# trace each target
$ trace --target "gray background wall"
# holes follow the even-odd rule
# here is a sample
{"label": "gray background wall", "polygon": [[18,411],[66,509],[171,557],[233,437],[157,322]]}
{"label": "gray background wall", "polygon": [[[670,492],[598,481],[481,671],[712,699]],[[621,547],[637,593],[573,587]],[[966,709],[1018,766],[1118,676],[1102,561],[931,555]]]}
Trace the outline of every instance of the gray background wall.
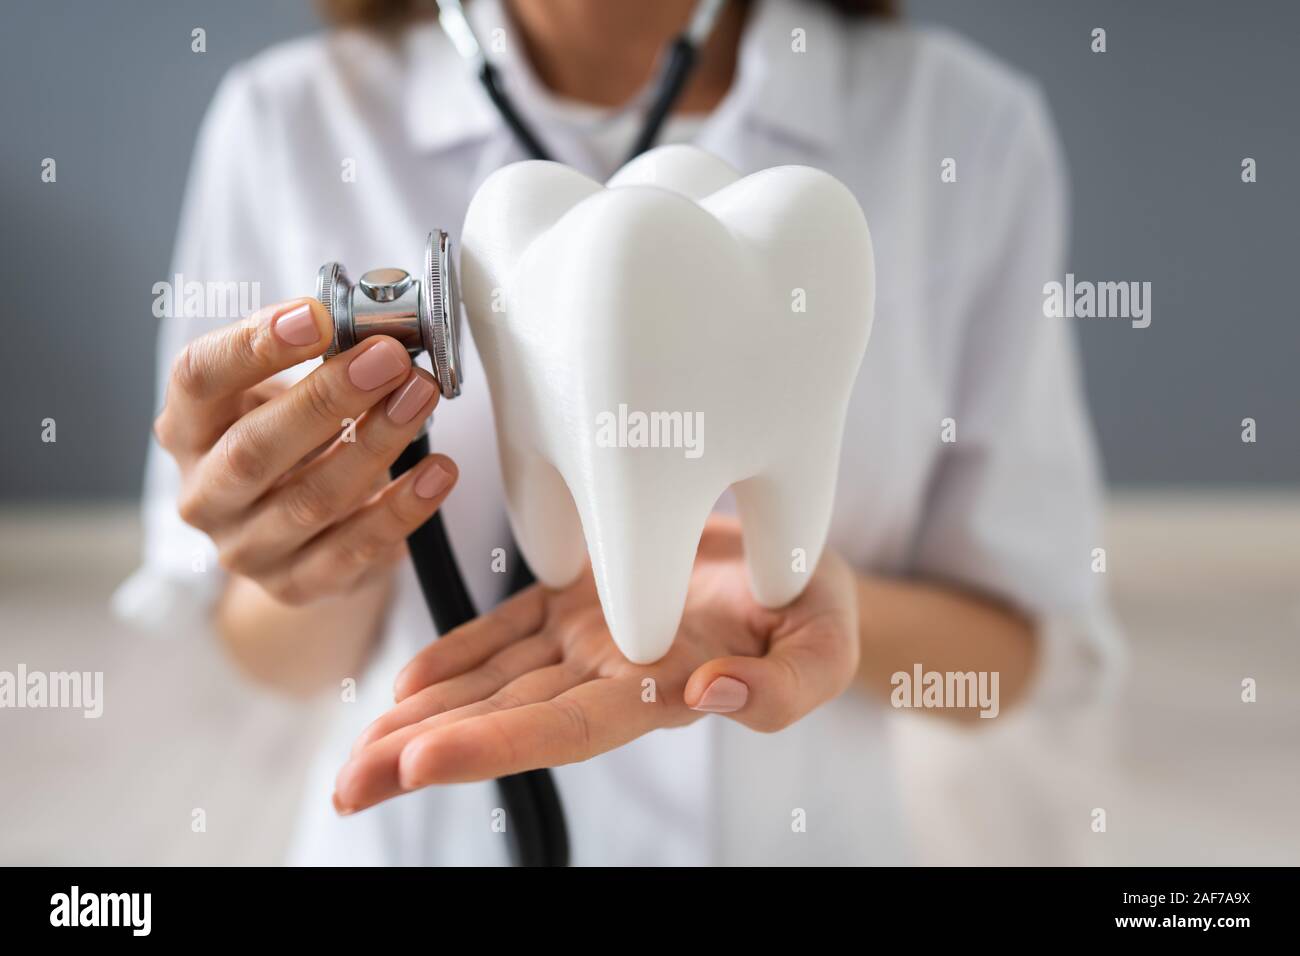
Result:
{"label": "gray background wall", "polygon": [[[1296,222],[1300,209],[1299,4],[1100,0],[1065,4],[1028,0],[904,0],[911,19],[949,24],[1040,79],[1054,109],[1073,177],[1074,231],[1070,269],[1082,279],[1151,281],[1154,323],[1140,332],[1121,322],[1078,322],[1097,430],[1112,482],[1128,484],[1293,484],[1300,480],[1300,306],[1291,284],[1300,274]],[[126,498],[137,493],[153,398],[153,282],[165,278],[189,156],[202,111],[227,66],[277,40],[318,27],[307,0],[53,1],[6,6],[0,17],[0,276],[6,341],[0,351],[0,498]],[[1259,183],[1244,186],[1238,172],[1244,155],[1259,161]],[[1245,416],[1259,421],[1259,442],[1250,446],[1237,440]],[[1108,29],[1108,53],[1089,52],[1089,33],[1096,25]],[[40,162],[47,155],[58,160],[58,184],[40,182]],[[208,53],[190,53],[190,29],[206,28]],[[40,421],[57,419],[58,443],[41,444]]]}

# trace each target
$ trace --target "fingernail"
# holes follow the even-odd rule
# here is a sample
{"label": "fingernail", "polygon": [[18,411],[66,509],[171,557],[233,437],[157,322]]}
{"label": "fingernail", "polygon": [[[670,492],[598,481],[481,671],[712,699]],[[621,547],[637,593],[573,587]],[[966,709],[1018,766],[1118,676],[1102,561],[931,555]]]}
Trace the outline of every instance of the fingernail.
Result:
{"label": "fingernail", "polygon": [[303,303],[274,317],[272,328],[276,336],[288,345],[298,347],[315,344],[320,340],[321,334],[312,314],[309,304]]}
{"label": "fingernail", "polygon": [[435,390],[433,384],[417,373],[413,372],[409,380],[392,395],[386,404],[386,415],[397,425],[409,423],[431,398]]}
{"label": "fingernail", "polygon": [[416,495],[421,498],[428,499],[435,498],[451,485],[453,475],[440,463],[436,463],[424,471],[415,482],[414,489]]}
{"label": "fingernail", "polygon": [[719,676],[707,687],[700,700],[693,709],[699,711],[717,713],[728,713],[736,711],[744,706],[748,697],[748,686],[742,682],[727,676]]}
{"label": "fingernail", "polygon": [[332,803],[337,814],[341,816],[346,816],[355,812],[355,809],[350,807],[345,806],[341,803],[337,794],[332,795]]}
{"label": "fingernail", "polygon": [[409,368],[409,360],[404,350],[395,341],[388,339],[380,339],[353,359],[348,370],[348,376],[353,385],[362,390],[372,390],[390,381]]}

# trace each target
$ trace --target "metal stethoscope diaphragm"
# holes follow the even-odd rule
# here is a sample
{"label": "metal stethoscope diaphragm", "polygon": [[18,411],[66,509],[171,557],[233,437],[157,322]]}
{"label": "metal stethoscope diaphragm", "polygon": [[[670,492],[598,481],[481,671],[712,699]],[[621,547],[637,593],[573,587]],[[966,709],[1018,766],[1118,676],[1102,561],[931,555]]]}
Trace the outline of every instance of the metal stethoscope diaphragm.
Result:
{"label": "metal stethoscope diaphragm", "polygon": [[460,394],[463,378],[459,342],[461,331],[460,301],[450,240],[445,231],[435,229],[428,236],[423,270],[417,278],[400,268],[382,268],[366,271],[354,286],[340,262],[329,262],[322,266],[317,277],[316,298],[323,304],[333,320],[334,336],[325,357],[333,357],[373,335],[389,335],[405,346],[412,357],[427,351],[443,398],[455,398]]}

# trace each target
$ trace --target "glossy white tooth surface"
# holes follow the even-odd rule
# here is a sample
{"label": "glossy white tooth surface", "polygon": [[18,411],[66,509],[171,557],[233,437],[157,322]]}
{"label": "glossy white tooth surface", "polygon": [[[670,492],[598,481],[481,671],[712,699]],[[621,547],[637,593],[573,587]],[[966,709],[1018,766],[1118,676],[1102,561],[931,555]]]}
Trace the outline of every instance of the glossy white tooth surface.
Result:
{"label": "glossy white tooth surface", "polygon": [[[875,285],[871,238],[860,208],[848,190],[830,175],[805,167],[777,167],[742,178],[722,161],[692,147],[670,146],[644,154],[603,186],[560,164],[528,161],[499,170],[484,183],[470,205],[462,236],[462,296],[491,389],[511,522],[523,553],[543,584],[559,588],[575,580],[590,557],[607,623],[622,653],[636,663],[650,663],[667,654],[678,626],[703,524],[721,493],[734,485],[753,594],[764,606],[781,606],[799,595],[822,552],[830,517],[845,411],[871,328]],[[606,447],[598,438],[638,436],[609,430],[622,405],[633,425],[636,413],[679,413],[683,427],[672,432],[679,447]]]}

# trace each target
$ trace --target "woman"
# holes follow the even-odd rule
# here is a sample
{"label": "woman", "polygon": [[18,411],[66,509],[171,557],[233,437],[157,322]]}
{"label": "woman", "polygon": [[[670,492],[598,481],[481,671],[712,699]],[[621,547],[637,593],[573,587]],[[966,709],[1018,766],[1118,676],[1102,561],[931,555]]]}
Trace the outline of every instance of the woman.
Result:
{"label": "woman", "polygon": [[[886,725],[894,673],[995,671],[1003,714],[1015,703],[1074,704],[1094,694],[1112,641],[1108,613],[1089,560],[1098,541],[1099,486],[1069,328],[1041,314],[1040,287],[1062,271],[1066,199],[1060,155],[1040,94],[1022,78],[955,38],[892,23],[888,2],[728,2],[660,142],[691,140],[746,172],[792,162],[822,167],[852,188],[872,225],[879,281],[875,330],[850,406],[828,551],[795,604],[767,613],[748,598],[737,529],[725,499],[706,532],[681,629],[670,655],[649,669],[628,665],[613,648],[589,579],[559,593],[533,587],[436,643],[401,541],[440,506],[477,605],[492,609],[506,591],[492,555],[509,541],[487,393],[471,347],[465,395],[439,411],[432,433],[439,452],[393,483],[385,471],[437,403],[432,380],[392,340],[374,339],[319,365],[331,332],[322,308],[302,297],[321,262],[406,263],[433,224],[456,229],[478,184],[523,153],[433,21],[407,18],[417,3],[341,1],[328,5],[343,17],[400,20],[391,31],[347,30],[279,46],[234,69],[222,85],[200,135],[174,270],[204,280],[258,279],[269,306],[241,323],[184,319],[162,329],[166,397],[148,472],[148,577],[208,585],[216,631],[236,661],[256,680],[306,693],[358,678],[358,700],[343,704],[309,781],[293,861],[312,863],[491,863],[507,859],[492,777],[553,765],[577,863],[899,862],[907,858],[892,791]],[[638,116],[614,111],[647,83],[659,52],[690,18],[692,0],[474,0],[469,10],[514,101],[557,158],[604,179],[635,137]],[[194,575],[195,555],[211,552],[226,573]],[[346,419],[357,421],[355,441],[334,441]],[[646,675],[655,678],[655,705],[641,697]]]}

